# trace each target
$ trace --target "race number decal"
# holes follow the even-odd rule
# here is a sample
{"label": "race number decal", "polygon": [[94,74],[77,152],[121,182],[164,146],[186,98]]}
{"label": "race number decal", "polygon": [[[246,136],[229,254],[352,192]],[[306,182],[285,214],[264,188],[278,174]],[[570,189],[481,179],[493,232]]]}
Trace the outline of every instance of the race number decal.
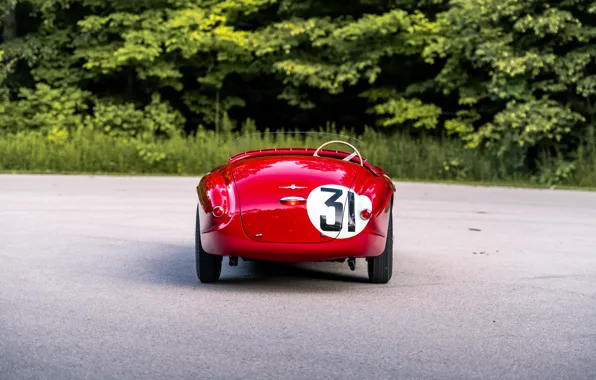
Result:
{"label": "race number decal", "polygon": [[359,217],[360,213],[363,209],[371,209],[372,203],[370,199],[366,196],[356,194],[347,187],[336,185],[323,185],[312,190],[307,199],[306,206],[309,218],[314,227],[324,235],[329,237],[342,239],[352,237],[360,233],[364,229],[368,222]]}

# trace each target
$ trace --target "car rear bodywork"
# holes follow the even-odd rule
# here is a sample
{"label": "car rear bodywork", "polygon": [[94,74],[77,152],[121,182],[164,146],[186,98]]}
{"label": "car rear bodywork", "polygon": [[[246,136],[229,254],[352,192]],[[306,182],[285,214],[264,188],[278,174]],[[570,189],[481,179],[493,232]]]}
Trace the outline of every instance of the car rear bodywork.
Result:
{"label": "car rear bodywork", "polygon": [[[198,186],[201,239],[203,249],[210,254],[276,261],[323,261],[354,257],[367,257],[379,255],[384,249],[394,185],[386,174],[380,168],[330,157],[313,157],[311,151],[305,150],[301,152],[276,152],[232,158],[227,164],[216,169],[202,178]],[[365,219],[361,216],[365,210],[370,211],[370,217]],[[214,216],[214,210],[218,206],[222,215]]]}

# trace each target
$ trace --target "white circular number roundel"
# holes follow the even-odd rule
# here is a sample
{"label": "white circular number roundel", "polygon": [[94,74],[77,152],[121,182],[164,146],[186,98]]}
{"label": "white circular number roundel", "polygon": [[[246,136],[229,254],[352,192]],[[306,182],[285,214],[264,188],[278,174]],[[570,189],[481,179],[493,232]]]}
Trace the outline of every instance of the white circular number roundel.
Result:
{"label": "white circular number roundel", "polygon": [[329,237],[342,239],[352,237],[362,232],[369,220],[363,220],[360,216],[361,211],[365,209],[372,210],[372,202],[366,195],[359,195],[344,186],[336,185],[324,185],[318,187],[311,191],[307,199],[306,207],[310,221],[321,233]]}

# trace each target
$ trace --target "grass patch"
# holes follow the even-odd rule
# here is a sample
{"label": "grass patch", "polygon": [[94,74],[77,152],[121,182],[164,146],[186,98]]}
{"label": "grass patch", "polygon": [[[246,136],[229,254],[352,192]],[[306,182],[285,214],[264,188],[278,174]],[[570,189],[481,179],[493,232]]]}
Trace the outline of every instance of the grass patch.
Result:
{"label": "grass patch", "polygon": [[[233,143],[235,135],[229,134],[217,136],[210,131],[200,131],[195,135],[187,137],[178,135],[167,139],[148,139],[143,140],[121,137],[112,137],[86,128],[67,135],[54,136],[40,133],[24,133],[0,136],[0,171],[18,173],[66,173],[152,175],[201,175],[226,162],[230,155],[241,151],[268,147],[316,145],[328,140],[327,136],[315,141],[306,141],[299,135],[289,135],[267,140],[259,138],[244,141],[241,145]],[[467,150],[457,141],[448,139],[414,138],[402,133],[386,134],[367,129],[359,138],[362,143],[360,151],[372,164],[382,167],[396,180],[453,183],[462,183],[546,187],[552,185],[527,171],[513,170],[510,165],[478,150]],[[553,176],[557,176],[556,187],[596,188],[596,155],[583,151],[571,169],[562,174],[557,171],[556,162],[548,162],[552,167]]]}

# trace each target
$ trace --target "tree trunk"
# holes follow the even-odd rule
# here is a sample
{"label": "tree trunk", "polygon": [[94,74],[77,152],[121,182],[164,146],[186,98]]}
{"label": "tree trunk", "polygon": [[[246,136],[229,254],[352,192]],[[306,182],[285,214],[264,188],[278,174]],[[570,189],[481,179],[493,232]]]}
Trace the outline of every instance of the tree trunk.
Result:
{"label": "tree trunk", "polygon": [[2,37],[4,42],[7,42],[16,38],[17,36],[17,21],[16,17],[15,6],[12,6],[7,13],[4,18],[4,24]]}
{"label": "tree trunk", "polygon": [[220,91],[218,87],[216,94],[216,102],[215,107],[216,105],[215,114],[215,128],[216,134],[219,134],[219,118],[220,110],[219,112],[220,104]]}

